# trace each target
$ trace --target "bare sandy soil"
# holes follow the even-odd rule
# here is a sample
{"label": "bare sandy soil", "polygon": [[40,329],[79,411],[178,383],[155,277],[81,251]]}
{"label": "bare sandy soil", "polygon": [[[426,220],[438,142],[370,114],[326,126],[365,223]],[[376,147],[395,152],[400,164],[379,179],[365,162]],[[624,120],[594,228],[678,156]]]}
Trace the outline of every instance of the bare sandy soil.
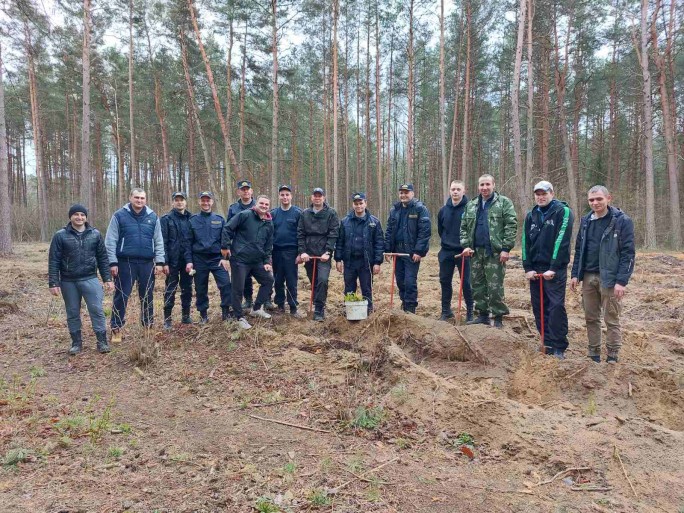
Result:
{"label": "bare sandy soil", "polygon": [[[147,333],[137,326],[137,300],[132,300],[125,340],[104,357],[94,350],[95,340],[86,322],[84,354],[71,359],[63,304],[47,292],[47,245],[19,245],[15,257],[0,262],[0,459],[0,512],[152,512],[304,512],[684,512],[684,257],[670,254],[640,254],[623,310],[624,346],[617,366],[588,361],[580,295],[568,292],[571,345],[564,362],[538,353],[527,287],[518,259],[510,263],[506,283],[511,315],[502,331],[481,326],[461,327],[438,320],[440,300],[436,251],[421,266],[418,316],[389,310],[389,266],[385,265],[375,292],[379,312],[356,324],[343,319],[341,275],[332,273],[327,320],[321,324],[279,315],[242,334],[221,321],[217,298],[213,291],[210,325],[180,326],[170,334],[157,330]],[[156,313],[159,321],[162,280],[158,280]],[[301,281],[300,298],[308,298],[309,288]]]}

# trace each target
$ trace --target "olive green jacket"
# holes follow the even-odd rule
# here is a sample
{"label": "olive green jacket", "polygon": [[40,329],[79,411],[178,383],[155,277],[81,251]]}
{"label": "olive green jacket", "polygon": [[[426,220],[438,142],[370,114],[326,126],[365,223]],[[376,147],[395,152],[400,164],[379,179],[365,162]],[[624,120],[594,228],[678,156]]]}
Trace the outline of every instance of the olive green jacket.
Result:
{"label": "olive green jacket", "polygon": [[[488,211],[490,241],[493,253],[498,253],[504,250],[509,251],[514,247],[517,233],[517,215],[512,201],[506,197],[494,192],[492,203]],[[479,195],[466,204],[461,224],[460,237],[462,248],[473,248],[478,208],[482,197]]]}

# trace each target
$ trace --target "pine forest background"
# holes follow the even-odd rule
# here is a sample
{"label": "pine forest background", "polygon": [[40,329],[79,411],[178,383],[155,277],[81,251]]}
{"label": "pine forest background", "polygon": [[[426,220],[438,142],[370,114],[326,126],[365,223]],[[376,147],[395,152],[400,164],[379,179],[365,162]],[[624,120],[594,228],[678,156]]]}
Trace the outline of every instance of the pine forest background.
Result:
{"label": "pine forest background", "polygon": [[274,194],[280,182],[294,183],[296,204],[306,205],[311,187],[326,186],[331,205],[346,213],[352,191],[367,191],[371,211],[385,220],[399,182],[413,181],[417,194],[434,215],[446,199],[450,179],[464,179],[471,194],[476,194],[476,177],[489,172],[497,178],[497,189],[515,200],[520,215],[533,204],[532,184],[543,177],[555,183],[557,196],[579,212],[586,212],[586,189],[604,183],[614,194],[614,203],[633,217],[640,246],[682,249],[681,205],[684,146],[683,0],[487,0],[244,0],[61,0],[55,4],[34,0],[3,0],[0,25],[0,252],[7,249],[9,229],[14,240],[48,240],[53,231],[66,223],[66,210],[72,202],[84,202],[91,210],[90,220],[103,230],[112,211],[125,203],[132,185],[146,188],[150,205],[160,214],[169,209],[171,190],[188,190],[190,210],[197,210],[194,198],[201,189],[217,192],[217,211],[223,213],[235,197],[234,180],[251,179],[256,193]]}

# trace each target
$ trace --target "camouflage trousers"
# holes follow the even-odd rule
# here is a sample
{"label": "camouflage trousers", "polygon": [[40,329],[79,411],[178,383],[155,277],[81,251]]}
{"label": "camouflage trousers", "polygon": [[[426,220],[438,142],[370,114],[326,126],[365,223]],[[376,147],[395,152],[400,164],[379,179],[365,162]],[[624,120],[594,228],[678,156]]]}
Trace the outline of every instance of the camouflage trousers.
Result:
{"label": "camouflage trousers", "polygon": [[477,248],[471,259],[471,282],[473,297],[475,304],[475,309],[482,315],[489,313],[496,317],[509,314],[509,310],[504,301],[504,288],[505,264],[500,263],[498,252],[489,257],[484,250]]}

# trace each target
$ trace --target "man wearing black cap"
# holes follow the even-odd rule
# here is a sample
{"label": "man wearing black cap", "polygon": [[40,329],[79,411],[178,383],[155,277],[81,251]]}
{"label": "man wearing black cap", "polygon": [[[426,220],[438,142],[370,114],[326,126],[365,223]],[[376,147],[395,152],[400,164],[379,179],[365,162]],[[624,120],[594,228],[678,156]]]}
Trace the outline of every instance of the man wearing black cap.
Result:
{"label": "man wearing black cap", "polygon": [[280,207],[273,209],[271,213],[274,230],[273,253],[273,268],[275,283],[275,296],[274,301],[279,311],[284,311],[284,305],[287,300],[291,315],[297,318],[305,318],[304,314],[298,311],[297,290],[298,286],[297,245],[297,226],[302,210],[298,207],[292,205],[292,188],[285,184],[279,187],[279,195]]}
{"label": "man wearing black cap", "polygon": [[[305,264],[305,269],[310,282],[313,282],[313,269],[316,264],[316,282],[310,284],[314,289],[314,315],[313,320],[320,322],[324,321],[328,287],[328,281],[331,268],[331,257],[335,249],[339,230],[339,219],[335,210],[329,207],[325,199],[325,191],[321,188],[316,188],[312,190],[311,201],[311,206],[302,212],[298,224],[297,232],[299,260]],[[320,257],[314,260],[310,257]]]}
{"label": "man wearing black cap", "polygon": [[[428,210],[423,203],[414,198],[414,188],[412,183],[406,183],[399,186],[399,202],[395,203],[391,209],[388,220],[385,241],[385,253],[401,253],[409,255],[396,258],[396,281],[402,303],[402,309],[407,312],[415,314],[418,301],[417,277],[421,260],[428,253],[431,230],[431,222]],[[390,257],[386,256],[388,262]]]}
{"label": "man wearing black cap", "polygon": [[209,302],[208,293],[209,275],[212,274],[220,293],[223,320],[228,320],[231,301],[231,282],[228,270],[228,264],[221,261],[221,237],[223,228],[225,224],[223,217],[212,212],[214,194],[208,191],[204,191],[199,194],[200,212],[192,216],[189,221],[189,237],[185,255],[187,273],[195,272],[196,307],[200,314],[200,323],[205,325],[208,321],[208,314]]}
{"label": "man wearing black cap", "polygon": [[[229,206],[226,218],[226,223],[230,221],[233,217],[243,211],[253,208],[256,204],[253,198],[253,191],[251,181],[247,180],[239,180],[236,184],[237,192],[239,200]],[[248,274],[245,278],[244,295],[244,299],[243,308],[248,309],[252,308],[253,304],[253,290],[252,275]]]}
{"label": "man wearing black cap", "polygon": [[113,214],[106,235],[105,240],[111,273],[114,279],[115,289],[110,325],[112,329],[112,341],[116,343],[122,340],[121,329],[125,323],[125,318],[127,303],[135,283],[137,282],[141,311],[141,324],[145,327],[150,327],[153,322],[153,295],[155,280],[155,265],[168,275],[168,268],[165,264],[165,253],[160,221],[156,213],[146,205],[147,198],[144,189],[136,188],[131,191],[129,202]]}
{"label": "man wearing black cap", "polygon": [[530,282],[531,301],[537,328],[541,332],[541,297],[538,279],[543,279],[544,331],[545,353],[563,360],[568,344],[568,320],[565,305],[565,294],[567,279],[567,267],[570,261],[571,237],[574,219],[571,211],[567,204],[554,198],[553,185],[547,181],[540,181],[534,187],[534,193],[536,206],[528,212],[523,223],[522,242],[522,259],[526,277]]}
{"label": "man wearing black cap", "polygon": [[353,208],[341,222],[335,252],[336,268],[338,272],[343,272],[345,286],[344,290],[345,294],[356,292],[358,279],[363,296],[368,302],[368,313],[373,312],[372,283],[372,276],[379,273],[383,258],[384,242],[384,236],[380,221],[368,211],[365,193],[357,192],[352,195]]}
{"label": "man wearing black cap", "polygon": [[169,268],[169,274],[166,279],[164,298],[164,328],[168,330],[172,328],[172,312],[175,302],[176,291],[180,283],[181,292],[182,324],[192,324],[190,313],[192,294],[192,278],[186,271],[185,253],[189,235],[189,221],[191,214],[187,209],[187,195],[183,192],[174,192],[172,196],[173,208],[165,215],[160,220],[165,247],[166,261]]}
{"label": "man wearing black cap", "polygon": [[67,323],[71,338],[70,355],[77,355],[82,349],[81,316],[81,299],[85,300],[97,341],[98,352],[105,353],[110,351],[107,341],[105,316],[103,310],[103,290],[97,278],[98,269],[107,291],[114,290],[106,250],[101,233],[87,223],[87,209],[79,203],[71,207],[68,213],[70,221],[64,228],[56,232],[52,239],[49,252],[49,285],[51,294],[58,296],[61,292],[67,313]]}

